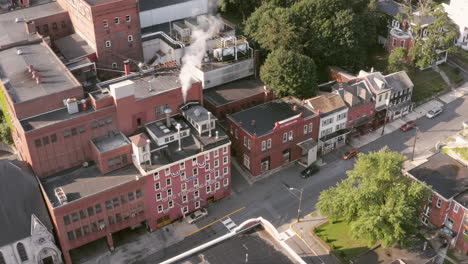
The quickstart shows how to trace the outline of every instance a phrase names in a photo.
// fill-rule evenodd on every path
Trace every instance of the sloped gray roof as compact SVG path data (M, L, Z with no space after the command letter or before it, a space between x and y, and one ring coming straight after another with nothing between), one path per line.
M376 6L378 10L384 13L393 17L394 17L398 14L401 14L406 16L404 12L404 6L392 0L379 0L381 1L377 1Z
M50 232L53 228L42 196L40 191L38 182L35 177L31 172L28 166L23 162L0 159L0 247L30 236L31 232L31 215L35 214Z
M409 77L406 72L402 71L394 73L385 76L385 79L390 87L392 88L394 92L402 91L408 88L412 88L415 86L414 85Z

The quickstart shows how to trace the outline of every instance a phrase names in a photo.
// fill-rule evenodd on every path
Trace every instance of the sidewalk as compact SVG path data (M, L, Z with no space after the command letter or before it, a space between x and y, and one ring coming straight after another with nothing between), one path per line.
M444 94L439 97L429 101L413 109L413 111L401 118L392 121L386 124L384 134L385 135L389 134L397 130L404 124L409 121L416 120L424 116L431 109L435 107L443 107L443 105L448 104L461 97L468 95L468 82L456 89ZM358 138L351 139L350 145L355 148L359 148L364 146L376 140L382 136L382 126L380 128Z
M329 250L320 243L312 234L312 229L317 226L318 226L327 221L326 217L318 215L316 211L300 219L300 222L295 221L289 225L289 229L294 232L298 239L302 241L306 245L309 252L306 252L308 256L316 256L316 260L312 262L316 263L337 264L342 264L334 255L330 254Z

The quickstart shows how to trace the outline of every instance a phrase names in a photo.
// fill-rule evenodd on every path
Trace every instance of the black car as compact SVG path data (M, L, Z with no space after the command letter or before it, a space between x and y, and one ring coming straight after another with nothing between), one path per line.
M307 178L311 176L319 171L319 167L317 165L313 164L309 166L301 172L301 177L303 178Z

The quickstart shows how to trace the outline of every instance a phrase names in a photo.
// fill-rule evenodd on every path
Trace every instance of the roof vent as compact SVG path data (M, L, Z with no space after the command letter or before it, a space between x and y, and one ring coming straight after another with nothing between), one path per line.
M194 111L194 115L198 117L200 116L201 112L199 109L195 109Z
M16 23L25 22L24 18L20 17L17 17L15 20Z
M23 53L24 52L20 49L17 50L17 55L22 55Z
M67 202L67 197L64 191L63 192L63 188L59 187L57 189L56 187L54 191L57 198L60 204L63 204Z

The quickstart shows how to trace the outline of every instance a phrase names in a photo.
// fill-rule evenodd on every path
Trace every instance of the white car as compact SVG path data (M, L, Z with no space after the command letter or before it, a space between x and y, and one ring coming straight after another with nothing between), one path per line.
M187 216L187 218L186 218L188 223L191 224L208 215L208 213L207 209L204 208L194 211L194 212Z
M442 112L442 108L438 107L436 107L430 110L429 111L426 115L427 117L431 119L435 117L441 113Z

